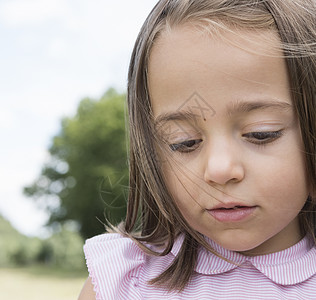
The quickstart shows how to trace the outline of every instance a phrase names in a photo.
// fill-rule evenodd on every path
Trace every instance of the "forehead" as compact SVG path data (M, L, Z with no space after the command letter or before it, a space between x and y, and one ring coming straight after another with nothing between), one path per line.
M154 113L163 113L175 108L174 105L180 106L192 93L196 92L204 96L207 100L212 99L212 104L221 105L228 101L238 100L262 94L274 94L274 98L289 92L287 73L277 34L272 31L257 31L241 30L214 35L206 31L199 30L195 27L187 25L174 28L162 33L153 45L149 59L148 72L148 80L150 96ZM220 104L218 99L222 100Z

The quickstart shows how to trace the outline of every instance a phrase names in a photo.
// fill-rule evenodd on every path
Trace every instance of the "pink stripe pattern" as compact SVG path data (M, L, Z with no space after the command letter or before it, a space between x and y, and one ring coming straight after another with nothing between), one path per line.
M290 248L276 253L266 255L250 257L222 248L214 242L206 238L214 250L230 261L230 263L220 258L203 248L199 251L194 273L188 285L181 293L173 292L168 293L164 289L148 284L148 281L154 278L164 271L172 262L179 251L183 240L182 235L177 239L171 252L163 257L150 256L143 252L133 241L118 234L104 234L92 238L86 241L84 248L88 269L96 294L96 300L129 299L135 300L142 299L230 299L236 300L247 299L289 299L316 300L316 247L307 236L298 243Z

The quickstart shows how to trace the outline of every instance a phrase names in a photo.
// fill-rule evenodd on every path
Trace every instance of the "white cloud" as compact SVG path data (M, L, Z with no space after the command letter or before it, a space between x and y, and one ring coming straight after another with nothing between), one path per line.
M17 120L16 116L13 111L8 108L2 106L1 110L0 111L0 133L2 129L3 130L7 130L15 127L17 122Z
M61 17L66 14L67 10L68 10L67 1L59 0L9 0L1 3L0 8L0 18L5 24L13 26L23 25L30 24L35 24L55 18Z
M67 53L69 53L69 44L62 38L55 38L51 40L49 45L48 48L48 55L51 57L56 59L63 58L67 57Z

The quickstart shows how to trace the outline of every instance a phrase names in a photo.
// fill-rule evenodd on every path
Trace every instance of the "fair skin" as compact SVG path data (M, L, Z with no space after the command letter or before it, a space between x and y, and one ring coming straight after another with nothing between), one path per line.
M213 240L226 249L238 251L247 255L257 255L280 251L297 243L302 237L299 226L298 215L308 196L303 149L299 126L293 110L285 61L277 49L278 41L274 32L239 32L239 34L226 33L220 38L187 25L175 28L162 34L154 44L149 61L149 87L156 126L165 143L161 150L168 159L162 166L168 188L183 216L192 228Z
M300 130L292 106L286 67L280 53L272 47L279 45L274 33L268 32L257 33L239 32L243 38L226 33L226 41L196 30L189 25L176 28L162 34L154 44L149 61L149 89L156 126L165 143L160 143L160 150L166 153L166 159L161 160L168 188L183 216L191 227L226 248L248 255L257 255L280 251L297 243L302 237L297 216L304 204L308 195L308 191ZM91 279L87 279L78 300L96 299Z
M90 276L86 281L83 287L79 296L78 300L95 300L96 298L95 292L94 291L92 282Z

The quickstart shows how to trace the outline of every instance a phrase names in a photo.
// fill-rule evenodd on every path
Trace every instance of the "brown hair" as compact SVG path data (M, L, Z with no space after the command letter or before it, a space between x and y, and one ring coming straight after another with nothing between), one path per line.
M315 150L316 145L316 0L161 0L156 5L146 20L138 36L131 59L128 77L128 97L130 152L130 187L126 220L119 227L120 232L132 238L146 252L155 255L166 255L171 251L175 238L182 232L185 238L180 251L171 266L150 283L164 286L170 290L182 290L190 279L197 257L198 246L202 246L212 251L201 235L190 227L182 216L168 192L161 169L155 145L155 135L147 77L148 62L151 49L156 39L163 30L189 22L197 24L211 25L212 28L232 30L238 28L252 30L273 30L279 34L285 59L287 64L293 102L299 121L305 149L307 173L314 195L310 195L300 215L302 230L311 233L315 240L316 230L316 206L315 202L316 178ZM164 244L164 251L157 253L147 248L143 243Z

